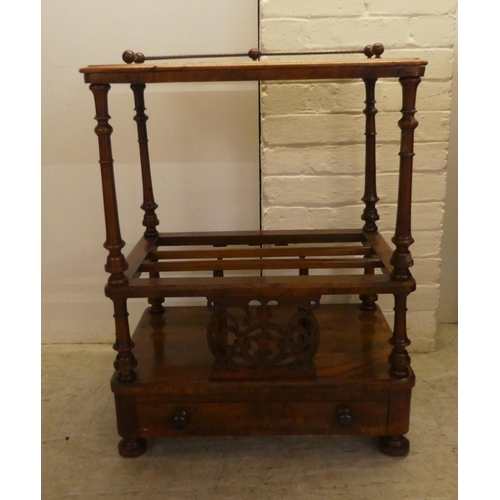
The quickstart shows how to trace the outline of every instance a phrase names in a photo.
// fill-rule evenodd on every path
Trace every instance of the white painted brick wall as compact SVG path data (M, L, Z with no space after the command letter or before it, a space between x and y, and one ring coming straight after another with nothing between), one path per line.
M261 0L261 13L262 19L268 19L276 17L280 18L285 17L296 17L304 19L316 17L331 17L333 12L340 16L351 16L358 17L360 12L364 9L365 0L318 0L306 2L283 0Z
M364 170L364 145L359 144L333 147L325 146L310 146L295 148L285 146L275 147L266 146L263 150L263 158L262 167L264 177L271 175L326 174L362 174ZM415 152L418 157L417 172L444 172L447 164L447 143L441 142L415 144ZM399 172L398 144L378 144L377 151L378 172L382 173Z
M417 290L409 299L408 328L413 350L431 350L434 345L441 262L441 247L448 147L457 0L420 0L416 2L396 0L261 0L261 47L266 50L283 50L355 49L376 42L382 42L386 49L383 58L422 58L430 63L418 90L417 103L419 126L416 130L412 223L415 242L411 249L416 263L412 271L418 283ZM263 228L268 229L361 228L364 161L364 85L359 81L322 82L262 84L262 136ZM377 83L377 155L380 231L389 242L393 235L396 209L400 130L397 125L401 103L401 87L397 81L382 80ZM380 296L379 303L392 322L392 296Z
M313 114L344 112L358 113L364 109L365 89L363 82L347 83L326 83L322 82L310 84L275 84L262 86L262 101L268 115ZM421 85L418 92L419 112L426 111L449 111L451 104L451 80L445 81L431 81L427 83L426 79ZM399 82L390 80L381 80L377 86L377 108L379 112L399 112L401 107L400 86Z
M419 0L412 2L405 0L372 0L363 2L367 7L367 13L374 15L406 16L427 15L433 15L454 14L456 10L457 0Z
M364 129L365 117L361 114L322 113L318 114L309 113L305 114L270 115L264 110L262 117L262 138L266 147L289 145L320 145L343 144L362 144L364 140ZM450 111L423 111L418 114L418 122L422 125L415 130L415 142L448 142ZM379 143L398 142L401 132L397 124L401 113L385 112L377 113L377 130Z

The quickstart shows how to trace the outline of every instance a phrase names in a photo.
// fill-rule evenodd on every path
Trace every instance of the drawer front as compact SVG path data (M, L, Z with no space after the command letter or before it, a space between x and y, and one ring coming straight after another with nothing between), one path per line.
M161 437L191 435L309 435L314 434L363 435L385 435L387 430L387 417L388 403L383 401L353 401L349 402L270 402L260 403L256 402L224 403L138 403L138 414L141 437Z

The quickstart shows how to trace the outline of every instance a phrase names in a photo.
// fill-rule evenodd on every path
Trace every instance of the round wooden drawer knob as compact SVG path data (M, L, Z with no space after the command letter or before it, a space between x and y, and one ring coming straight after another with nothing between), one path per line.
M187 416L187 412L182 410L177 410L174 414L172 418L172 424L174 428L178 430L182 430L186 428L188 419Z
M346 408L342 408L337 411L337 421L341 427L345 428L350 427L353 425L354 421L352 414L350 410Z

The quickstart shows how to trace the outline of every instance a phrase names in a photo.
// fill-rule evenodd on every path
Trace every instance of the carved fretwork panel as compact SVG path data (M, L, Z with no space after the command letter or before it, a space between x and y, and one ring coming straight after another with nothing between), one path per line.
M292 299L279 299L279 301L266 299L251 300L247 299L213 300L209 299L208 306L212 313L207 329L208 345L215 359L212 375L212 379L271 378L310 378L316 376L313 361L319 345L319 326L314 313L314 307L319 304L319 296L298 302Z

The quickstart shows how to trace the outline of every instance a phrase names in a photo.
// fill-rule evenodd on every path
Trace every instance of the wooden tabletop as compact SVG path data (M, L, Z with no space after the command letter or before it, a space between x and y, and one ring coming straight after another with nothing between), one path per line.
M198 62L159 64L138 64L94 65L79 69L87 83L145 83L223 81L293 80L345 79L352 78L394 78L423 76L428 61L417 59L386 59L376 58L345 61L333 60L302 60L262 61Z

